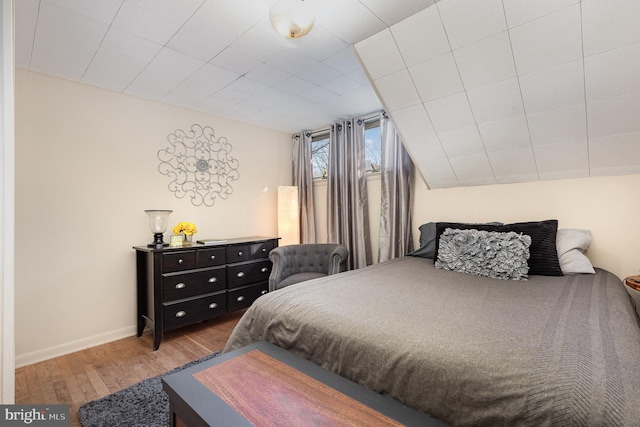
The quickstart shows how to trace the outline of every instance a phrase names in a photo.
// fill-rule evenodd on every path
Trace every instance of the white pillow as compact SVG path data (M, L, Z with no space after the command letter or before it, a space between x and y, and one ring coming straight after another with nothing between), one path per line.
M556 247L562 272L566 275L573 274L595 274L595 271L588 257L585 255L592 241L592 237L589 230L579 229L558 229L556 239Z

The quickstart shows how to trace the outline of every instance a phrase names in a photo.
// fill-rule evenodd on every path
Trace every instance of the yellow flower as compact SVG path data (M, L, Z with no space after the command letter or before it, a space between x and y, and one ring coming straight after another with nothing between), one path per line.
M186 235L191 235L197 233L197 228L193 223L187 222L179 222L173 229L173 233L177 235L178 234L183 233Z

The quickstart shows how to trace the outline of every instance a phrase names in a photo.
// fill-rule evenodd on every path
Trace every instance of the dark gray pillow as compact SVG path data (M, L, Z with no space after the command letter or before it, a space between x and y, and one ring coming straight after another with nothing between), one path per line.
M461 272L474 275L506 280L526 280L528 271L529 248L532 240L530 236L514 232L501 232L481 231L473 229L464 230L447 228L440 236L438 257L434 264L436 268Z
M420 248L413 252L408 255L434 259L435 256L436 244L436 222L430 222L425 224L424 224L419 227L420 233Z
M431 222L423 224L419 227L420 233L420 248L408 255L433 259L434 259L436 252L436 241L437 231L436 222ZM502 222L490 222L484 224L491 225L502 225Z

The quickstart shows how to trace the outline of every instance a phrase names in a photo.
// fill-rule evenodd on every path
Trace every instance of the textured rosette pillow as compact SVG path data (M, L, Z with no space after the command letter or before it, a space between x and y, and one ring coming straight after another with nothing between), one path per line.
M436 268L461 272L481 276L505 280L526 280L528 276L528 260L530 255L529 248L531 244L531 237L522 233L510 232L494 232L471 229L464 230L447 228L440 236L439 247L435 264Z

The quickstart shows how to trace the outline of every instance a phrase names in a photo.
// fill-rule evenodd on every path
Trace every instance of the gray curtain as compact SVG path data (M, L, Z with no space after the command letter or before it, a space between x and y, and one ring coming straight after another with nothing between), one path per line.
M328 179L327 185L328 229L328 239L330 243L339 243L345 245L349 250L349 257L347 261L347 269L361 268L372 263L371 248L369 230L368 201L365 160L365 140L364 136L365 124L363 119L351 119L331 126L330 133Z
M306 130L300 133L293 135L293 185L298 187L299 212L300 226L300 243L315 243L316 241L313 199L313 174L311 156L311 133Z
M411 197L411 183L412 163L403 145L400 137L392 123L385 114L381 112L380 119L381 143L381 209L379 243L378 260L380 262L403 256L413 251L413 245L411 215L412 202Z

